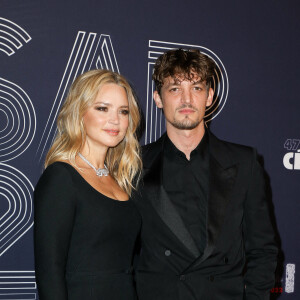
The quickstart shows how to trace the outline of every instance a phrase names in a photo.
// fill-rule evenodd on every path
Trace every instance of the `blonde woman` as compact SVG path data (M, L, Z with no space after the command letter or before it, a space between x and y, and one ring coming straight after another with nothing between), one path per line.
M141 168L141 161L139 155L139 146L136 136L136 132L140 119L139 109L130 86L123 76L107 70L93 70L83 74L74 81L58 117L58 132L54 142L46 157L45 169L35 189L35 248L36 276L40 300L81 300L85 299L102 300L132 300L136 298L132 277L131 267L136 241L141 225L140 216L130 198L134 185L134 179L138 178Z

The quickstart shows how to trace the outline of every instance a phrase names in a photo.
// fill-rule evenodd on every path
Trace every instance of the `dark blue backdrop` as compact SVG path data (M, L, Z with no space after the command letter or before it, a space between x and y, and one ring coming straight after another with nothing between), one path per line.
M299 278L297 274L300 246L298 236L299 219L300 139L299 105L300 51L300 3L294 0L284 1L220 1L179 1L121 1L93 0L80 1L0 0L0 299L37 299L33 264L32 191L42 171L43 159L55 132L55 118L66 90L76 75L91 68L111 68L124 74L134 85L147 121L146 130L141 143L153 141L164 131L164 123L159 112L152 105L152 84L150 79L153 63L158 54L169 48L194 46L212 57L219 67L216 77L215 90L218 95L213 110L206 113L212 130L219 138L256 147L261 156L269 179L275 222L282 251L277 272L277 281L271 295L283 299L299 299Z

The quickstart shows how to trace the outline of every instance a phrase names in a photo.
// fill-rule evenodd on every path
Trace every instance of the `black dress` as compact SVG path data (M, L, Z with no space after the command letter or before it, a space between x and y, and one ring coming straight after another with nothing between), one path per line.
M131 268L136 241L141 225L140 216L131 199L127 201L120 201L112 199L100 193L88 184L83 178L71 165L61 162L55 162L46 169L40 179L34 192L35 214L35 249L36 277L40 300L83 300L87 299L100 300L136 300Z

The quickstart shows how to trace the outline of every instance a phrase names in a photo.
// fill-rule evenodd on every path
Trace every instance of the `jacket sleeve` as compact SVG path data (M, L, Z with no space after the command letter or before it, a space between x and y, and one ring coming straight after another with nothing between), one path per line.
M245 277L245 291L247 300L267 300L270 296L270 291L274 284L275 275L274 274L277 262L277 254L278 250L275 240L275 236L272 224L271 223L267 195L264 171L258 162L256 151L253 152L252 168L250 178L248 191L244 209L244 222L243 226L247 266Z
M35 224L34 229L34 240L35 258L36 278L40 300L67 300L68 298L65 277L66 264L75 214L75 202L74 189L71 176L66 167L61 163L55 163L47 168L41 177L36 187L34 194L34 203L35 207L34 220Z

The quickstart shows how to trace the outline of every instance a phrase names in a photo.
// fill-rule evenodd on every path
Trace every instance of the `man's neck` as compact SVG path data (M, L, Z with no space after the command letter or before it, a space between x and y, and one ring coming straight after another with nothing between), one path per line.
M175 146L178 149L182 152L185 153L187 159L190 160L190 155L192 151L196 148L202 139L204 135L205 131L204 124L202 123L194 129L190 130L182 130L171 127L167 123L167 134L169 138Z

